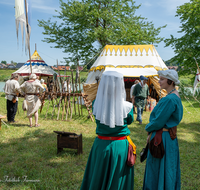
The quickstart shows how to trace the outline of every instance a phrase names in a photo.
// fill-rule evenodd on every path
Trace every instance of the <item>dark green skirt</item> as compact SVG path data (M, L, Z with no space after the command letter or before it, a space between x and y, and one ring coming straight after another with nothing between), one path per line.
M96 138L95 140L89 156L84 176L82 183L81 190L133 190L134 184L134 166L132 167L127 166L126 162L127 158L128 150L128 140L117 140L113 141L109 140L103 140Z

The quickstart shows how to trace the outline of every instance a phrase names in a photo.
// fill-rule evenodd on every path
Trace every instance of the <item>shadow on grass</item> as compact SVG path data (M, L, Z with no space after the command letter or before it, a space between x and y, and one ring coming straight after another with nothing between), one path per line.
M9 124L8 122L8 125L11 125L15 127L26 127L30 125L28 124L19 124L11 123Z
M57 155L57 135L52 130L52 133L48 133L44 132L44 129L33 129L35 130L30 129L20 138L14 138L0 144L0 150L1 148L0 157L1 166L0 173L0 178L1 182L0 187L4 189L11 189L9 188L18 189L22 189L26 188L35 189L80 189L80 187L90 150L94 141L94 138L86 137L83 136L83 154L77 156L77 150L71 149L65 149ZM5 176L7 176L11 179L20 179L19 184L11 180L11 182L5 181ZM30 180L39 180L39 182L29 182L23 181L25 175Z

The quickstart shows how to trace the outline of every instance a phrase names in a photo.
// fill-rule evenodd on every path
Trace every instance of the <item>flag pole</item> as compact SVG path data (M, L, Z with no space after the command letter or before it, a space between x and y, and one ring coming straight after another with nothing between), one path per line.
M197 67L197 68L200 74L200 71L196 58L194 57Z
M28 24L28 20L27 7L27 1L25 0L25 4L26 18L26 27L28 38L28 43L29 57L30 63L31 75L32 73L32 66L31 59L30 46L30 37Z

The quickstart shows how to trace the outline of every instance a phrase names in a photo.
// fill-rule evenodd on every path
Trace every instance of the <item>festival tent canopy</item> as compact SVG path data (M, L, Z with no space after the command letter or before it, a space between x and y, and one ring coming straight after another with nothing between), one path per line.
M94 63L91 68L87 78L86 83L87 84L95 83L96 82L95 77L97 76L101 77L102 73L105 71L110 70L114 70L119 72L123 74L124 77L138 77L141 75L146 76L144 77L158 76L157 71L160 70L165 70L169 69L167 67L159 55L154 46L155 45L106 45L95 62Z
M49 67L40 56L36 50L35 51L31 57L32 70L32 74L33 73L39 76L53 76L54 73L58 74L50 67ZM30 64L30 60L28 60L22 67L12 74L17 73L21 76L29 76L31 73Z

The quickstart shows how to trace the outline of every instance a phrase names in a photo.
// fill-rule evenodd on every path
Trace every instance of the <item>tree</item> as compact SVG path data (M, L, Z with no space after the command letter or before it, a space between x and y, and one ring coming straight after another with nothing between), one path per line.
M170 38L165 40L166 46L172 46L176 55L170 60L180 63L180 66L185 66L179 71L181 75L186 73L190 74L191 72L196 73L196 68L195 58L200 64L200 0L189 0L191 1L180 6L179 6L176 12L176 17L180 17L181 23L181 30L178 32L183 34L183 36L179 38L175 38L172 34Z
M161 30L164 26L155 28L153 22L147 22L145 17L135 15L136 10L141 6L135 6L135 1L131 0L79 0L81 1L73 0L67 0L66 3L60 0L60 5L61 11L59 12L59 16L54 16L54 18L59 19L60 24L55 21L51 21L51 17L48 21L38 20L39 24L44 30L43 34L46 36L43 41L49 43L55 43L55 48L62 48L64 52L70 54L68 58L71 60L78 55L81 61L94 57L106 44L121 44L125 45L134 44L147 44L158 43L164 39L158 36Z
M11 59L11 64L12 64L16 66L17 64L17 62L15 62L12 60Z
M5 61L1 61L1 63L6 64L8 63Z

